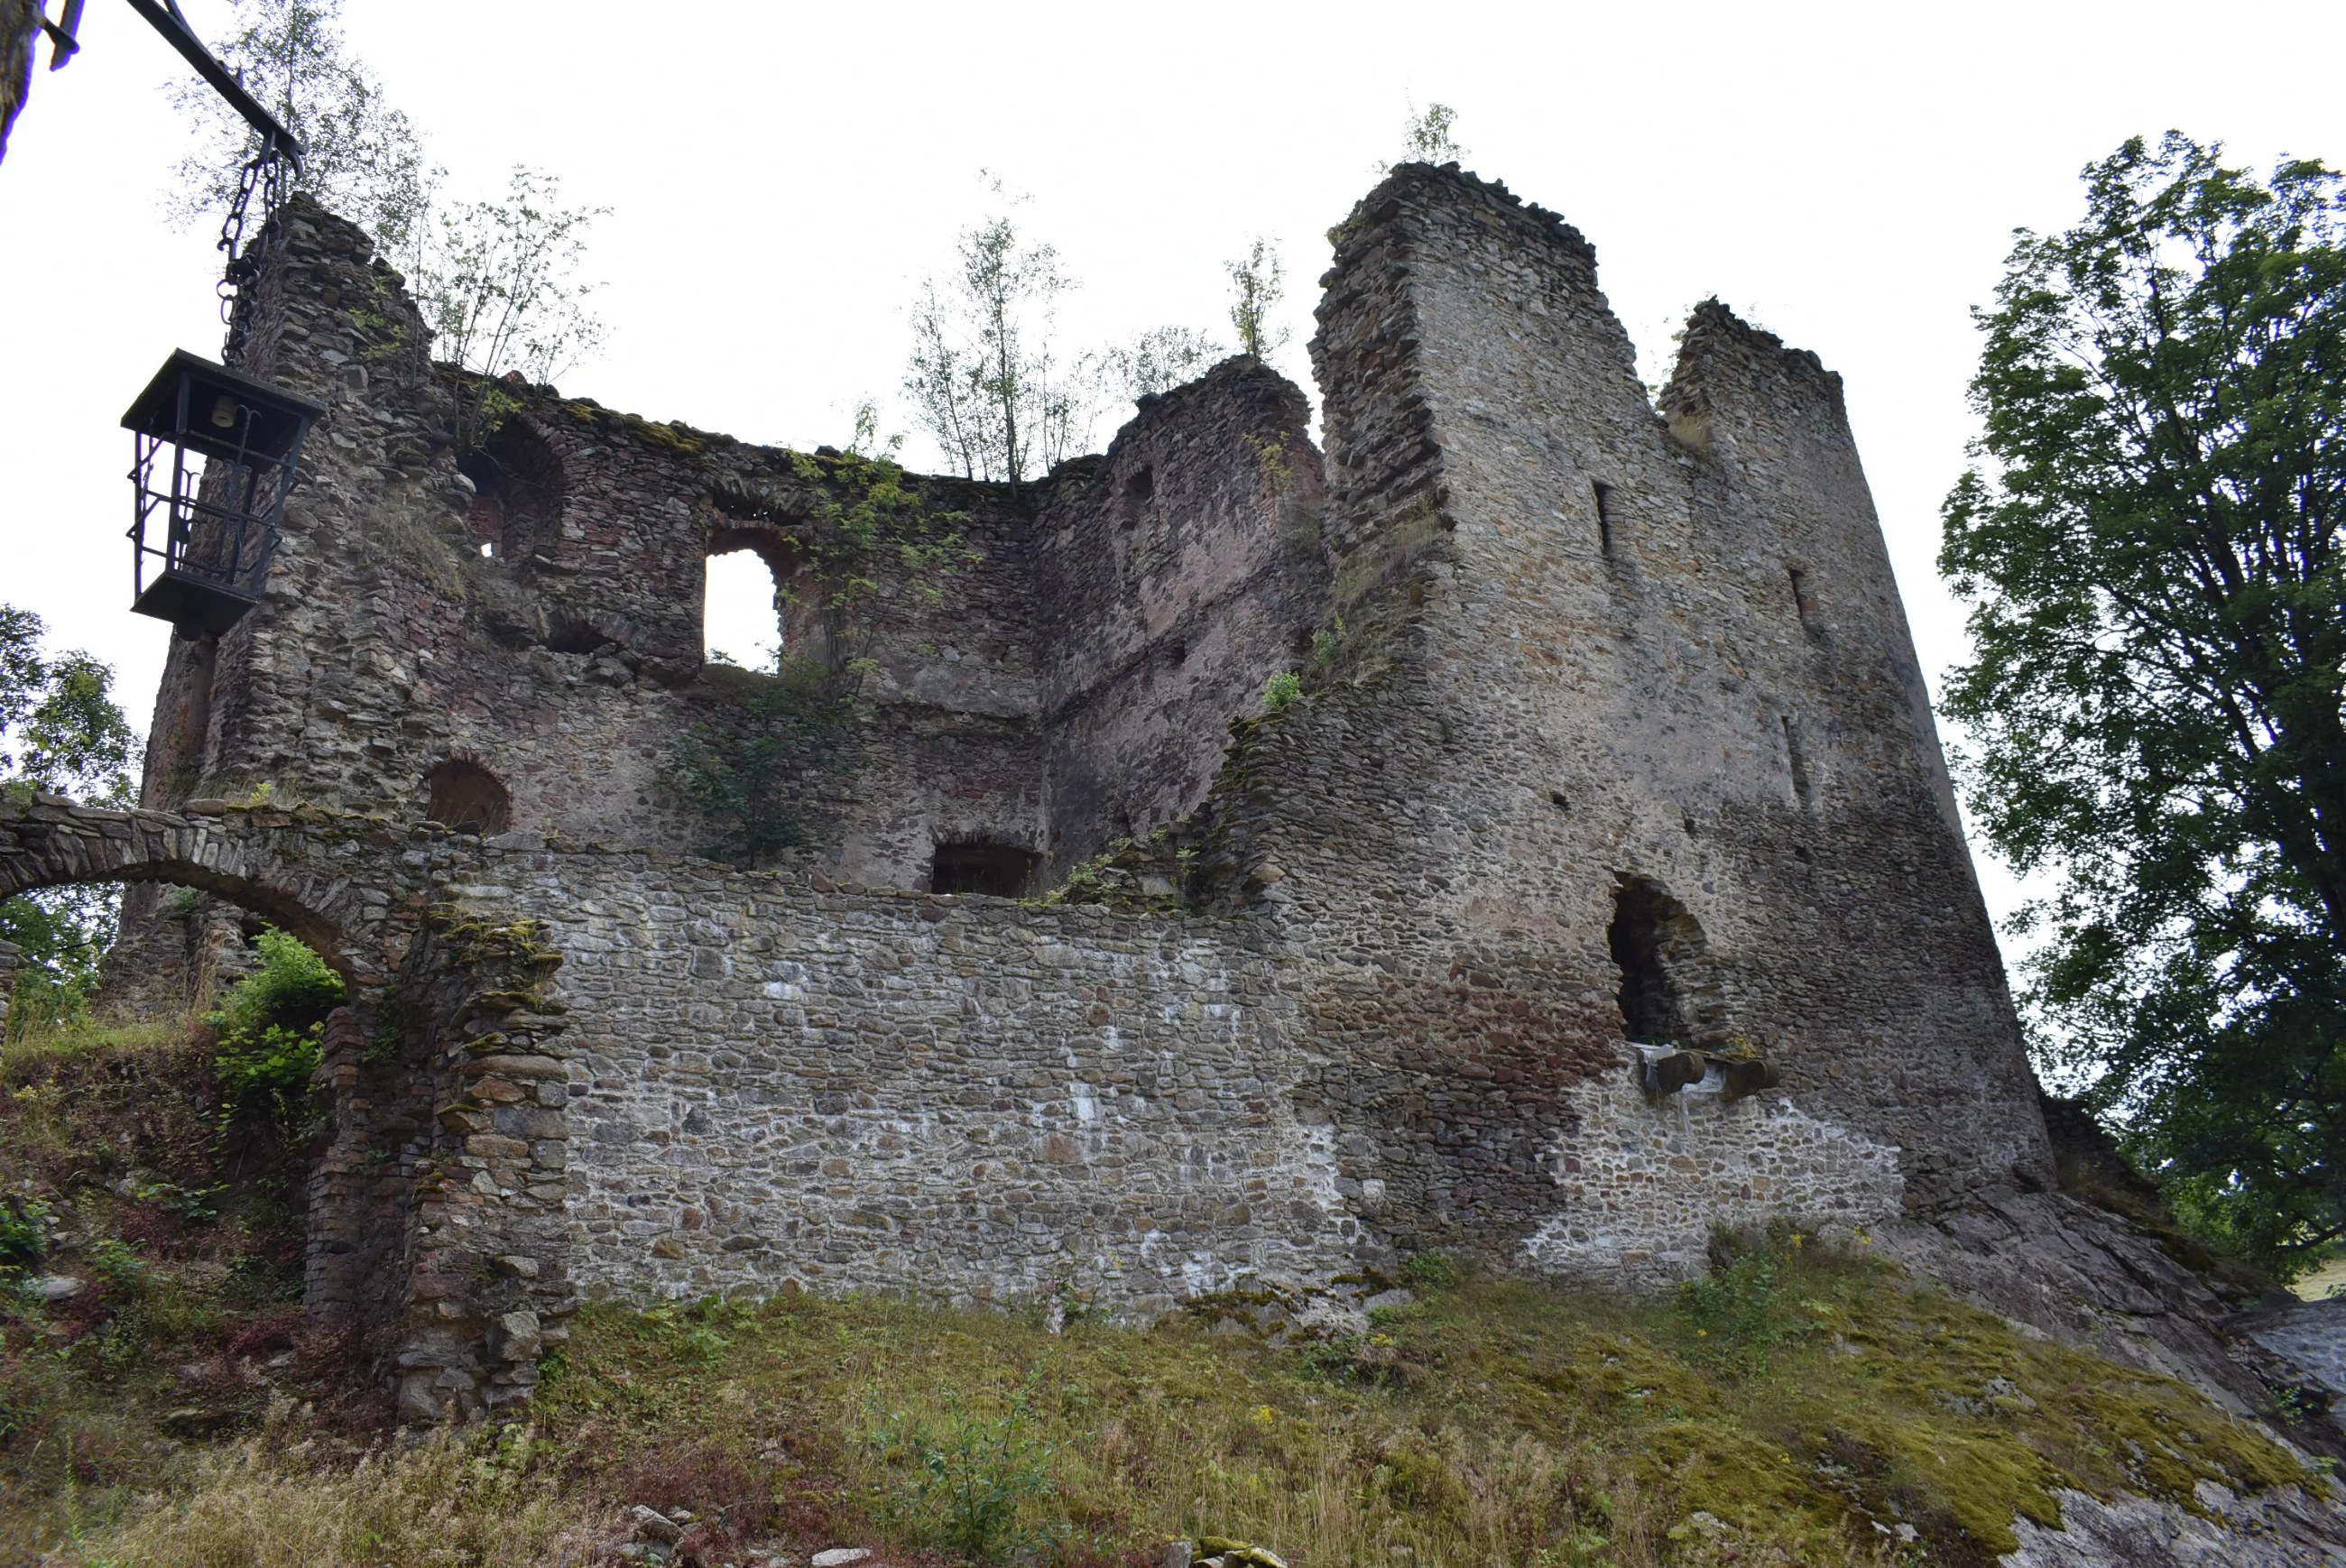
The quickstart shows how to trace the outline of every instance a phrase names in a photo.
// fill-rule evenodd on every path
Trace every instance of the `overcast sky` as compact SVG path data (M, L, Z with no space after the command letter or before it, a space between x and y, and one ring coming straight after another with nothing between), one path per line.
M811 5L533 0L348 0L347 36L463 193L492 195L516 161L558 175L570 199L614 209L594 230L591 269L610 342L562 385L611 406L771 443L844 442L859 398L892 399L908 345L905 305L990 200L982 168L1027 197L1015 214L1082 285L1060 308L1063 338L1078 349L1170 322L1229 333L1223 263L1257 234L1275 237L1290 280L1280 367L1310 386L1304 346L1329 229L1397 156L1412 106L1453 105L1469 167L1566 216L1597 248L1601 282L1657 379L1686 310L1711 293L1839 371L1925 667L1934 679L1964 652L1960 612L1934 575L1938 504L1964 463L1974 306L1989 298L2014 227L2061 228L2078 215L2077 169L2128 137L2178 127L2261 168L2283 152L2346 161L2346 5L2329 4L1571 5ZM126 404L172 347L218 355L212 235L172 232L160 216L166 178L189 140L163 90L185 67L119 0L90 0L81 56L59 74L40 70L0 171L0 598L40 612L58 639L114 661L132 718L144 725L168 628L129 615ZM182 0L199 33L225 36L226 0ZM1983 860L1992 904L2009 906L2012 885Z

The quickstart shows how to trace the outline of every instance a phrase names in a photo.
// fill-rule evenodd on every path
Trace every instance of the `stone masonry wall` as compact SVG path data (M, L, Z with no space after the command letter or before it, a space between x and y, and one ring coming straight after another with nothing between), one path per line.
M1292 1049L1294 999L1282 993L1261 923L1122 913L1096 907L1025 908L1006 900L836 890L800 876L751 876L617 855L562 858L553 873L515 881L515 905L541 920L566 957L559 991L571 1011L572 1225L579 1277L590 1291L681 1295L780 1287L872 1288L1009 1301L1066 1290L1146 1311L1251 1279L1319 1285L1379 1253L1336 1188L1333 1119L1295 1091L1311 1068Z
M1706 1269L1708 1244L1718 1228L1762 1228L1776 1219L1831 1227L1843 1242L1902 1215L1903 1195L1896 1147L1872 1142L1844 1125L1813 1117L1783 1095L1728 1096L1719 1067L1713 1066L1704 1080L1667 1096L1648 1097L1626 1072L1597 1075L1574 1087L1574 1127L1554 1148L1557 1212L1524 1242L1525 1257L1542 1273L1639 1284L1693 1277Z
M1310 411L1298 389L1259 361L1239 356L1190 384L1147 400L1102 458L1066 465L1056 477L1037 517L1035 555L1040 657L1042 713L1049 737L1051 872L1089 857L1112 837L1142 837L1190 817L1220 769L1228 720L1257 707L1268 675L1300 661L1327 615L1328 569L1319 530L1321 498L1320 458L1306 432Z
M32 0L0 0L0 158L5 158L8 136L28 92L36 44L40 36L38 5Z
M1810 1207L1868 1220L2045 1179L2045 1137L1885 556L1831 375L1713 306L1698 313L1661 412L1648 403L1583 239L1559 219L1455 168L1397 168L1340 229L1312 354L1327 395L1324 469L1293 387L1244 359L1143 407L1109 450L1017 491L942 478L910 482L974 552L935 599L892 578L853 626L827 613L817 550L853 460L755 447L516 385L506 421L458 463L461 382L434 370L402 286L346 223L297 201L244 308L251 367L331 402L265 603L219 644L175 643L148 789L160 801L273 782L280 801L373 802L402 858L400 1070L379 1072L344 1025L317 1292L404 1323L403 1387L416 1411L503 1402L574 1293L868 1286L1000 1298L1072 1289L1144 1310L1250 1278L1309 1286L1414 1247L1465 1247L1535 1269L1650 1275L1691 1268L1708 1223ZM699 664L701 561L753 548L790 591L785 632L805 652L871 657L842 754L791 771L815 843L776 869L719 868L667 772L681 738L746 723L760 676ZM932 895L935 847L967 838L1035 853L1054 875L1117 835L1170 827L1130 908ZM1650 1036L1764 1053L1783 1084L1727 1109L1633 1091L1621 1054L1632 1003ZM485 840L422 826L426 775L452 758L486 768L512 791L512 823ZM536 932L552 979L491 981L450 944L458 927ZM1300 668L1300 700L1263 712L1265 677Z
M859 494L841 454L763 448L509 382L487 390L436 369L405 287L353 226L297 198L274 225L260 275L240 300L242 367L330 404L311 441L264 602L220 640L175 641L156 709L144 798L156 808L270 784L283 797L423 816L431 770L453 759L484 768L510 792L512 827L674 852L702 849L717 835L676 789L678 751L694 735L742 728L760 677L702 662L703 564L711 554L753 549L776 574L792 650L868 667L852 731L790 781L822 864L862 882L920 889L939 842L978 840L1068 862L1114 831L1187 812L1213 773L1225 724L1286 661L1320 575L1310 536L1318 475L1300 393L1270 372L1237 364L1145 410L1116 450L1165 478L1160 499L1137 512L1093 460L1023 488L913 476L919 504L965 547L934 581L920 580L887 550L853 566L881 584L840 626L813 544ZM503 411L477 444L459 453L459 432L486 427L477 405Z
M1561 221L1456 170L1403 166L1342 227L1313 349L1327 402L1336 602L1353 630L1302 703L1246 738L1242 789L1218 793L1208 844L1214 872L1282 905L1300 948L1348 957L1308 988L1307 1015L1363 1117L1359 1160L1413 1173L1382 1217L1398 1245L1429 1235L1524 1236L1553 1196L1539 1152L1568 1113L1563 1085L1615 1066L1623 1023L1608 932L1625 887L1647 888L1681 910L1686 935L1675 963L1681 1038L1720 1043L1739 1036L1779 1061L1797 1105L1900 1155L1907 1202L1930 1208L1994 1185L2046 1180L2044 1140L1986 916L1946 804L1935 738L1913 701L1912 657L1831 377L1739 323L1694 331L1678 384L1736 412L1736 446L1675 437L1636 382L1632 350L1596 287L1593 251ZM1805 613L1787 565L1808 566Z

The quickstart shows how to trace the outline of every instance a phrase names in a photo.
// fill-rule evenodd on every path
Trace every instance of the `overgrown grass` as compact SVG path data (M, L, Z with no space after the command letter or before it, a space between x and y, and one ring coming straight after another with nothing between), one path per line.
M1297 1565L1984 1563L2014 1545L2014 1516L2056 1521L2055 1489L2147 1492L2188 1505L2200 1479L2249 1492L2301 1478L2287 1452L2171 1382L2039 1340L1862 1257L1824 1254L1789 1230L1749 1247L1697 1286L1658 1300L1576 1295L1438 1266L1414 1269L1419 1297L1348 1338L1277 1347L1214 1328L1211 1312L1144 1331L1079 1319L1055 1335L1040 1316L792 1295L769 1303L587 1308L547 1374L526 1435L454 1437L365 1459L283 1438L209 1458L155 1507L87 1536L69 1563L578 1563L622 1537L634 1503L695 1515L682 1554L705 1564L743 1561L750 1546L872 1545L887 1560L1138 1563L1173 1535L1260 1542Z
M1721 1243L1710 1275L1659 1298L1564 1293L1421 1254L1402 1271L1417 1297L1344 1337L1274 1346L1227 1329L1244 1310L1209 1301L1188 1318L1139 1331L1078 1316L1055 1334L1041 1314L946 1309L870 1298L588 1308L546 1368L529 1428L403 1444L370 1437L352 1415L372 1385L303 1331L296 1305L301 1241L278 1101L226 1124L219 1042L202 1028L109 1030L84 1020L13 1048L0 1067L0 1559L111 1563L524 1564L607 1561L634 1504L693 1514L682 1561L740 1563L752 1546L873 1545L886 1562L1140 1563L1173 1535L1257 1541L1300 1567L1980 1563L2014 1546L2014 1517L2057 1521L2056 1491L2147 1492L2188 1506L2202 1479L2248 1492L2300 1479L2288 1453L2171 1382L2036 1339L1862 1257L1821 1250L1796 1229ZM29 1285L62 1275L83 1288L46 1302Z
M300 1326L301 1224L289 1148L271 1126L222 1125L215 1040L189 1023L114 1026L83 1013L17 1036L0 1057L0 1561L14 1562L61 1538L99 1528L150 1489L186 1481L186 1440L235 1431L260 1419L275 1380L290 1374Z

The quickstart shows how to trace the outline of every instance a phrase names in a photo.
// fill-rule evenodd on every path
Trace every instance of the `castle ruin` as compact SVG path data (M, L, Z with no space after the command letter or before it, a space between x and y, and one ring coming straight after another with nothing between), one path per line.
M1574 228L1454 166L1400 165L1336 229L1311 358L1323 396L1324 454L1298 388L1246 357L1140 406L1107 450L1019 487L925 477L878 496L864 459L757 447L526 386L467 384L434 367L414 305L356 228L297 199L240 301L241 369L326 402L262 604L222 637L172 643L137 814L42 804L0 811L0 891L104 877L129 881L117 987L185 983L241 911L302 934L354 983L319 1077L331 1121L311 1188L310 1310L367 1328L413 1419L508 1403L582 1297L868 1288L1003 1300L1070 1292L1139 1314L1229 1288L1331 1291L1416 1248L1456 1247L1550 1276L1637 1281L1692 1272L1713 1227L1791 1215L1861 1227L2051 1182L2045 1130L1837 377L1713 303L1696 311L1658 410ZM790 659L778 675L703 661L704 562L746 547L774 571ZM678 781L693 759L750 756L776 829L729 862L707 857L726 829ZM875 508L896 547L849 554Z

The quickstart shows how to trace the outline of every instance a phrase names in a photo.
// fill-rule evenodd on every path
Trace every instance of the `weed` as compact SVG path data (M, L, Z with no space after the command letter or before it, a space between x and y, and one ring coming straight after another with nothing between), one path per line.
M1017 1554L1031 1553L1046 1543L1047 1527L1021 1522L1025 1503L1052 1491L1052 1450L1033 1441L1027 1433L1027 1391L1022 1389L1005 1413L990 1420L973 1415L956 1400L949 1400L941 1431L901 1411L871 1432L868 1447L883 1466L903 1470L907 1480L901 1492L882 1504L911 1526L913 1538L963 1562L990 1565Z
M1403 1264L1401 1272L1404 1281L1413 1286L1428 1288L1443 1288L1456 1285L1462 1278L1461 1270L1454 1260L1438 1251L1424 1251L1412 1255Z
M1300 677L1293 671L1281 671L1269 677L1260 700L1266 709L1273 713L1284 711L1302 696Z
M1731 1236L1714 1239L1714 1252L1729 1259L1705 1278L1685 1282L1678 1288L1677 1306L1697 1343L1691 1349L1692 1359L1732 1375L1746 1376L1767 1369L1773 1349L1807 1339L1818 1332L1818 1319L1788 1294L1783 1278L1786 1251L1797 1252L1806 1242L1802 1232L1780 1225L1770 1233L1769 1244L1741 1251Z

